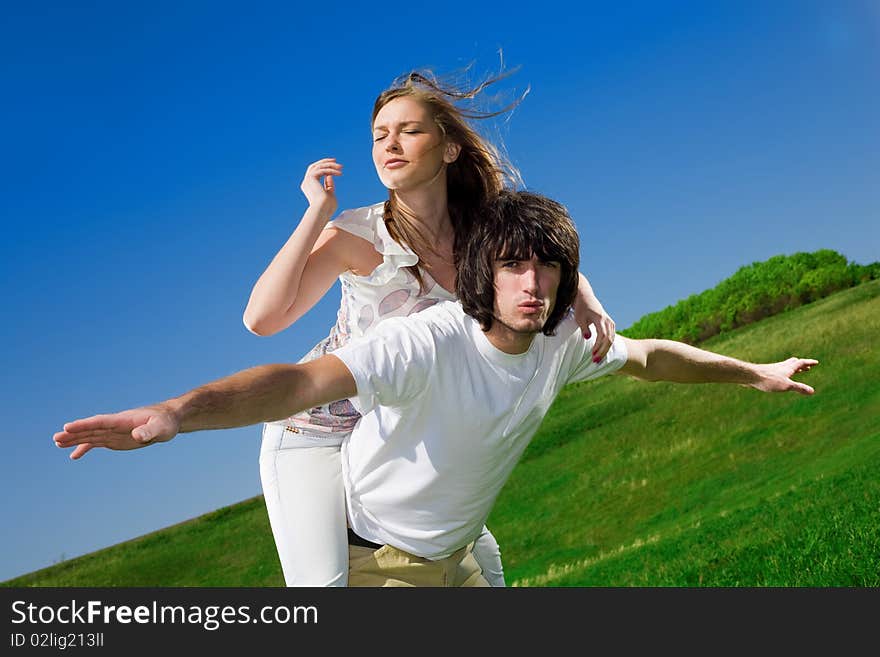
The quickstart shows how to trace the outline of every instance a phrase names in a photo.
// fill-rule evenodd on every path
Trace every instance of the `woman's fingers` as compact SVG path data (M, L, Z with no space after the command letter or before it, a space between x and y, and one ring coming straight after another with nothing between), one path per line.
M596 341L594 345L593 353L594 361L598 362L606 356L613 343L615 335L615 323L609 318L596 324Z
M336 162L334 158L328 158L311 164L307 169L306 173L307 177L311 177L316 178L322 175L332 174L333 175L341 175L343 165Z
M342 176L342 165L336 162L335 158L325 158L311 164L307 169L302 183L301 188L306 195L310 203L315 202L319 198L315 196L321 190L326 193L332 195L335 190L334 176Z

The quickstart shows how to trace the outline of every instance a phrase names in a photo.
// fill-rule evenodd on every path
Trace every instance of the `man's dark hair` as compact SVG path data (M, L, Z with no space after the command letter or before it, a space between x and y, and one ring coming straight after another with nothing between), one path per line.
M495 263L499 260L528 260L534 255L544 261L555 261L559 263L561 277L554 307L541 331L546 335L553 335L556 328L574 302L579 280L579 237L573 222L564 206L546 197L530 192L504 190L483 207L480 219L465 238L457 255L456 292L465 312L478 321L484 331L490 330L494 319L495 292L494 281Z

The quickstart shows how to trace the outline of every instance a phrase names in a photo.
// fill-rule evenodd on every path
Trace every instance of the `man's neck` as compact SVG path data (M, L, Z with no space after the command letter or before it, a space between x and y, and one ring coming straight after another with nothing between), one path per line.
M513 355L523 354L528 351L536 334L531 332L527 333L516 331L503 324L496 319L489 330L484 333L488 341L497 349L505 353Z

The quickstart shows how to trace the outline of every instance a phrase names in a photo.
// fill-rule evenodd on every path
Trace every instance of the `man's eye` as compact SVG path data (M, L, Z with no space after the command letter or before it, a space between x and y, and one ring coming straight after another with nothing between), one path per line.
M373 140L375 141L373 142L377 142L383 139L387 135L377 135L379 136L374 136Z

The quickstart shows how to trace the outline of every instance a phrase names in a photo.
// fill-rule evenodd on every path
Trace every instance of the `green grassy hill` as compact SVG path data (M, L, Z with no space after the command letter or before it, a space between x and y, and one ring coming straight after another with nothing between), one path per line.
M845 256L833 250L823 249L813 252L800 252L789 255L777 255L763 261L744 266L712 288L691 296L661 310L646 315L621 333L632 338L664 338L692 343L704 342L712 337L820 299L841 290L880 278L880 261L864 265L848 261Z
M817 358L821 365L799 378L815 387L817 395L767 394L740 387L645 383L617 376L567 387L558 399L500 497L488 524L500 542L509 584L528 586L880 586L880 379L876 341L880 331L880 281L872 281L704 342L709 349L749 360L768 363L794 355ZM282 578L261 496L181 524L5 582L5 586L283 586Z

